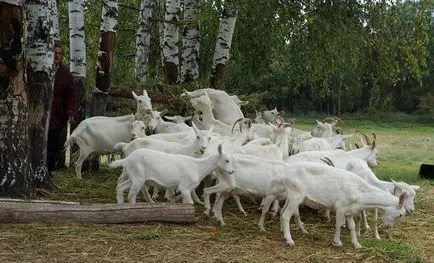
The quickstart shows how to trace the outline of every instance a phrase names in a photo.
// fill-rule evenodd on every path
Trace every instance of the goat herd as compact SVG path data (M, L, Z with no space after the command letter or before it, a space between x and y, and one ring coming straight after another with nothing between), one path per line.
M369 228L364 209L375 209L373 232L375 238L380 239L377 228L377 209L382 209L383 227L391 227L398 218L413 211L416 191L420 187L402 182L391 182L379 180L369 167L376 167L376 137L370 138L364 134L360 135L361 147L346 150L345 140L353 136L336 133L336 122L318 122L311 132L294 129L290 123L285 123L276 109L258 113L254 122L244 116L239 106L245 103L221 90L200 89L190 92L185 91L184 96L189 99L196 113L191 117L167 116L163 119L164 112L153 111L151 101L145 90L142 95L133 94L137 104L136 114L116 117L91 117L81 122L66 142L65 146L76 143L79 147L79 155L75 163L76 176L81 179L81 166L89 155L122 152L125 158L111 162L110 168L123 167L117 186L117 203L124 203L124 191L129 189L128 201L134 205L138 193L142 191L149 202L158 196L158 188L165 188L165 197L172 202L181 199L183 203L204 205L206 215L212 212L220 224L224 225L222 209L225 198L234 198L241 212L245 214L239 196L244 195L262 198L262 213L259 223L260 230L264 231L264 217L269 210L275 216L279 209L279 201L286 201L280 212L281 229L288 244L295 245L288 226L292 215L300 231L306 232L299 215L299 206L303 204L312 208L324 208L335 211L336 218L333 246L341 246L340 229L345 224L350 228L352 243L355 248L362 248L357 239L361 227L353 220L361 218L365 228ZM202 181L204 186L203 203L194 191ZM217 194L211 210L210 194ZM191 118L192 127L184 122ZM152 197L148 190L148 186L153 187Z

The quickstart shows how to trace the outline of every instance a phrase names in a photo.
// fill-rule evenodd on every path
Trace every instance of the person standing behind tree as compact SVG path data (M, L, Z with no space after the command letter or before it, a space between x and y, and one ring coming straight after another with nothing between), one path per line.
M67 125L67 121L74 122L77 114L77 108L75 100L75 90L71 73L70 73L69 68L62 63L63 53L63 48L59 42L54 42L54 58L55 74L53 96L51 107L51 114L49 124L47 147L47 167L49 172L56 170L56 163L58 159L62 154L63 146L65 139L64 133Z

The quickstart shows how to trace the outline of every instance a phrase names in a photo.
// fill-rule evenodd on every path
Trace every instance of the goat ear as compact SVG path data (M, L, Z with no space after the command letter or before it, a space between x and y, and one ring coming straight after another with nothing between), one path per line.
M407 192L403 192L400 196L399 199L399 203L401 209L402 207L403 206L405 201L407 198Z
M322 122L321 122L317 120L316 119L317 124L322 124Z
M243 106L247 105L249 102L250 101L240 101L240 105Z
M185 118L184 116L184 121L187 121L191 119L193 117L191 116L186 116Z
M218 151L219 155L222 155L222 146L220 143L218 146Z
M148 97L148 94L146 90L143 90L143 95Z
M420 189L420 186L416 185L412 185L412 187L415 191Z
M173 121L175 118L176 117L170 116L165 116L166 119Z

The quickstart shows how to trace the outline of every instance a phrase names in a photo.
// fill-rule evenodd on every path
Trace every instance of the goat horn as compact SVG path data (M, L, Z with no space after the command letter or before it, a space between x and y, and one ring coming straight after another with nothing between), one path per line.
M274 120L276 123L277 124L279 125L283 123L283 119L279 116L277 116ZM278 119L279 121L280 122L277 121Z
M361 131L357 131L360 133L361 133L364 138L365 138L367 145L372 145L371 141L367 135Z
M324 159L319 159L324 162L328 165L334 167L335 167L334 163L331 161L332 160L327 157L322 158Z
M337 122L335 121L337 120L332 117L327 117L325 118L321 121L322 123L330 121L333 122Z
M334 131L338 134L339 134L343 135L344 133L343 134L343 129L339 127L338 127L334 129L336 130Z
M356 142L355 145L357 148L358 150L360 148L358 144Z
M244 119L242 118L237 119L234 123L231 132L232 130L232 134L233 134L234 128L237 123L242 120Z
M284 123L283 126L284 124L284 128L291 127L292 127L292 124L290 123Z

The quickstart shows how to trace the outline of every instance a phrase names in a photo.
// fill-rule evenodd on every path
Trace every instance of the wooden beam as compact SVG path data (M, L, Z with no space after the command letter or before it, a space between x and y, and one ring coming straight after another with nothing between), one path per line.
M184 224L196 222L194 206L190 205L169 203L137 203L136 205L124 204L120 205L116 204L85 204L87 205L57 201L39 201L21 200L17 201L0 199L0 223L23 223L46 222L68 222L98 224L136 223L155 222L182 223Z

